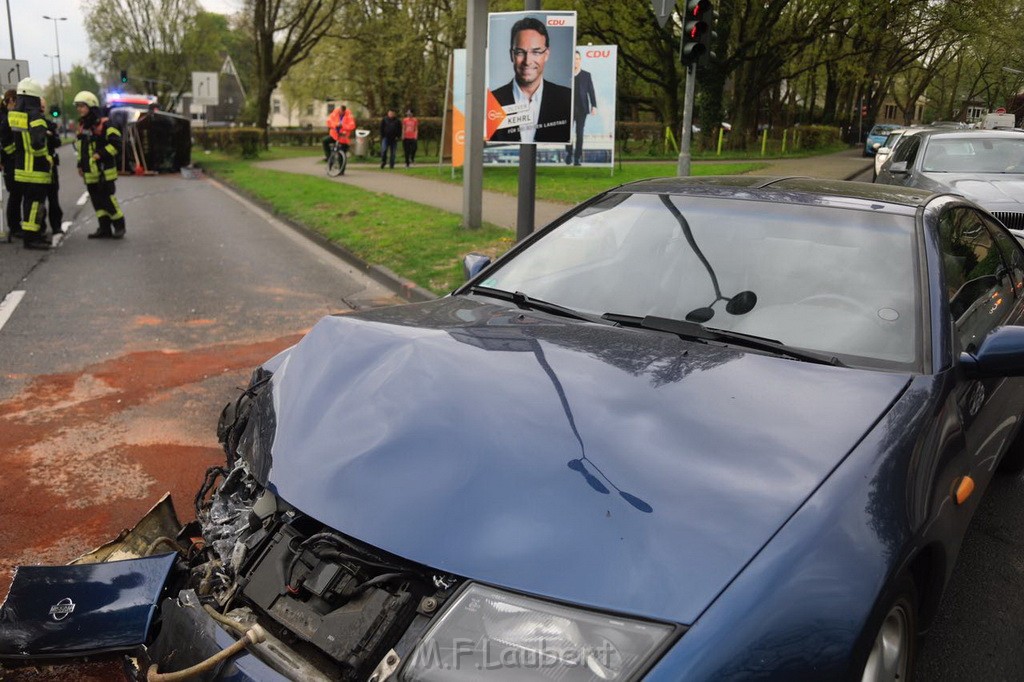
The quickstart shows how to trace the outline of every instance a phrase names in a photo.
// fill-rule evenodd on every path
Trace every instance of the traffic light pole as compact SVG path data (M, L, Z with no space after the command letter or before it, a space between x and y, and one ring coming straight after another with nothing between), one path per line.
M691 159L691 142L696 69L696 64L689 64L686 70L686 81L682 129L680 137L680 151L677 166L677 176L686 177L690 175Z

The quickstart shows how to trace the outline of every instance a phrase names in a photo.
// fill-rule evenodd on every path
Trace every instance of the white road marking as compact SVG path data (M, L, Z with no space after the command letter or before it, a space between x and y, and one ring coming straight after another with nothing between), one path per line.
M83 206L87 202L89 197L88 192L84 192L79 198L76 203L77 206Z
M57 234L52 237L51 248L55 248L59 247L63 240L65 235L63 234Z
M2 329L11 316L18 305L26 293L24 290L15 290L8 294L0 304L0 329Z
M72 221L63 221L61 225L61 229L64 234L68 234L70 226L73 224Z

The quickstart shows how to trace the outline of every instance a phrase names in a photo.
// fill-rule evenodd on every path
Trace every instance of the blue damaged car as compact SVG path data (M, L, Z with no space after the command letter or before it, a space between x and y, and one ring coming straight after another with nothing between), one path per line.
M995 471L1024 465L1020 419L1024 406L1024 250L997 220L963 197L885 186L791 178L662 178L619 186L583 203L494 262L467 259L469 281L437 301L323 318L300 342L254 370L251 384L222 414L219 431L227 460L207 472L194 501L197 520L181 528L167 508L86 564L18 572L0 619L0 657L8 663L103 651L125 651L140 676L178 672L236 679L661 681L911 679L918 633L931 622L973 513Z

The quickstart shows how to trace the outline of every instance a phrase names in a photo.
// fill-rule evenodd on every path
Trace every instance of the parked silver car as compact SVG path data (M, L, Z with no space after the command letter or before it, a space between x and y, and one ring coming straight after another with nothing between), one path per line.
M1024 131L970 130L925 130L900 142L880 169L875 182L960 194L982 206L1010 228L1024 230Z
M902 138L906 135L915 135L930 128L920 127L913 127L909 128L900 128L892 131L883 143L876 149L876 153L874 157L873 178L877 178L879 172L882 166Z

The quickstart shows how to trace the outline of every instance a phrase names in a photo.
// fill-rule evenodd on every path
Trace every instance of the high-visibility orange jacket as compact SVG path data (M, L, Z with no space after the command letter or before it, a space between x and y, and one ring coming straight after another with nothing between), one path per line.
M346 109L343 116L340 106L332 111L327 120L327 126L331 137L337 142L344 144L350 144L350 136L357 126L354 117L350 109Z

